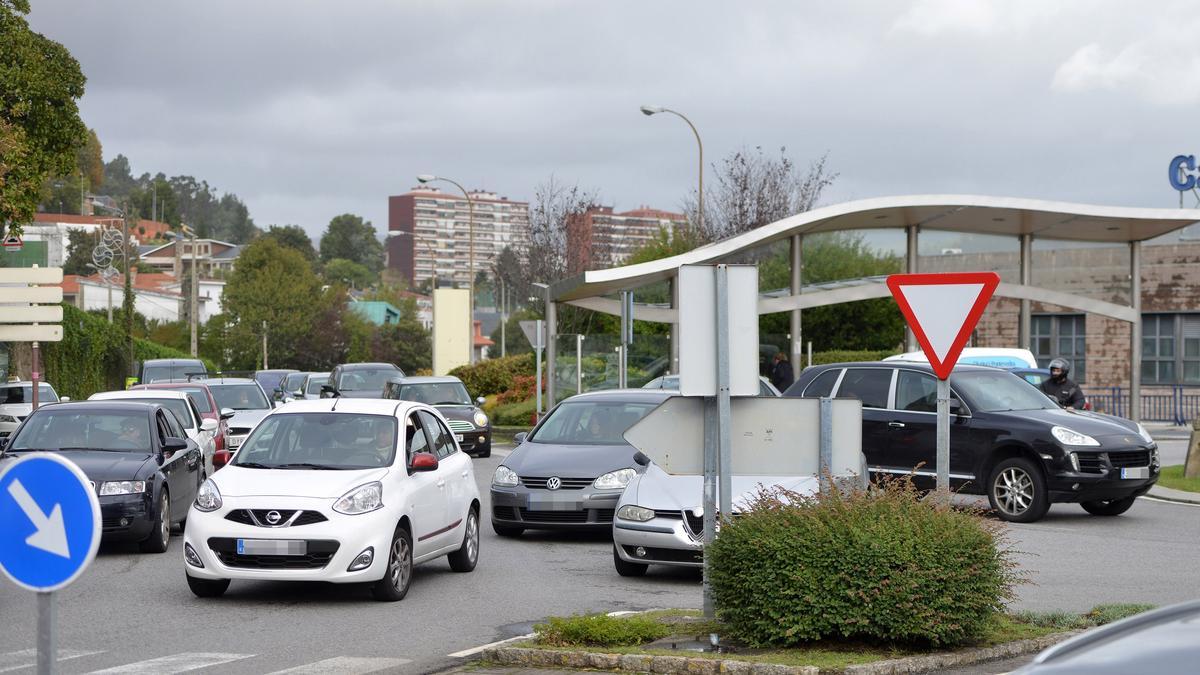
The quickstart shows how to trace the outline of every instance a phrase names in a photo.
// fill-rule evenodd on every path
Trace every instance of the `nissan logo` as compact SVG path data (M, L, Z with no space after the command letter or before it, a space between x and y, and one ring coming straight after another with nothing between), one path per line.
M266 514L266 519L269 524L274 525L278 524L282 518L280 512L272 510Z
M547 489L552 490L556 490L561 487L562 483L561 479L558 477L552 477L547 480L546 485Z

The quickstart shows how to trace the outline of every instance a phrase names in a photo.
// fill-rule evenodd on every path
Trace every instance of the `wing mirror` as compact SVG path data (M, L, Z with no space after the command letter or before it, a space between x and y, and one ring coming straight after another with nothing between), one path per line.
M437 458L433 454L422 452L414 454L409 466L410 471L417 472L433 471L437 469L439 465Z
M633 456L633 461L637 464L644 467L649 465L651 463L651 459L641 451L636 451Z
M235 415L235 411L230 408L220 408L220 419L227 420L231 418Z
M483 406L486 401L486 397L480 396L475 399L475 403L479 406Z
M202 419L200 426L201 431L208 432L214 432L219 428L219 423L217 420L209 419Z
M335 387L329 384L321 385L321 396L324 398L337 397L338 393Z
M186 439L175 437L168 437L163 440L162 445L163 455L165 459L170 459L176 452L187 449L188 444Z
M522 444L528 436L528 432L520 432L515 434L513 438L515 444L518 445Z

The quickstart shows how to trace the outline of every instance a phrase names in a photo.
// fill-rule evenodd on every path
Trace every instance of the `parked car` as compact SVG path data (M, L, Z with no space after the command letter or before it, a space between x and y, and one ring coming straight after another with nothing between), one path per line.
M1099 413L1062 409L1027 382L1005 369L958 365L951 376L950 487L987 495L994 511L1005 520L1030 523L1043 517L1053 502L1077 502L1091 514L1110 517L1124 512L1159 479L1158 447L1144 427L1133 421ZM784 395L812 397L830 396L859 398L863 403L863 449L872 474L911 475L919 486L931 486L936 474L936 382L929 365L900 361L832 364L807 368Z
M182 391L190 395L194 404L203 419L217 421L218 427L214 440L213 470L223 467L231 456L228 444L229 429L228 420L233 417L234 411L230 409L221 409L207 384L194 380L186 383L162 383L133 385L130 390L161 390Z
M205 482L190 513L185 535L184 560L188 585L198 597L218 596L226 591L231 579L371 583L375 598L387 601L402 600L410 586L414 565L447 555L453 571L473 571L478 559L480 501L471 461L458 448L444 420L434 408L416 403L375 400L295 401L272 412L257 426L228 467Z
M160 553L168 549L171 526L186 519L188 506L196 497L203 466L200 449L186 434L173 414L162 404L125 401L87 401L67 404L51 404L34 411L0 449L8 455L45 451L58 453L78 465L93 483L100 504L103 541L137 541L142 551Z
M1200 659L1200 601L1191 601L1149 611L1089 630L1044 650L1029 664L1015 671L1012 675L1124 675L1130 673L1152 673L1156 675L1190 675L1197 671L1197 663Z
M647 382L642 388L647 389L679 390L679 374L669 374L653 379ZM761 376L759 378L759 396L767 396L776 397L781 396L781 392L772 384L768 378Z
M492 425L488 417L477 405L484 403L482 396L473 402L460 378L451 376L427 377L405 377L393 379L385 385L384 398L418 402L433 406L443 415L461 448L469 455L486 458L491 456Z
M274 408L273 403L257 382L249 378L222 377L205 379L204 383L212 393L223 416L227 412L232 413L228 419L229 433L227 441L228 450L231 457L236 454L238 448L258 422Z
M150 359L142 362L137 382L144 384L149 384L157 382L186 382L195 377L203 377L207 375L207 368L200 359Z
M270 399L275 401L282 400L286 391L284 387L284 381L287 375L301 372L294 369L276 369L272 370L263 370L255 371L253 378L259 384Z
M330 372L312 372L306 374L300 389L303 395L299 395L295 398L304 400L322 398L322 388L328 381Z
M32 398L33 386L31 381L12 380L4 383L0 383L0 439L9 436L32 411ZM38 388L39 404L59 402L59 397L49 383L39 382Z
M633 389L589 392L568 398L554 407L528 435L516 434L517 447L496 469L491 482L492 527L500 536L518 536L526 529L568 529L611 530L614 513L622 491L636 472L633 460L634 449L624 440L623 433L673 393L662 390Z
M158 403L175 415L189 439L195 442L200 449L204 461L202 479L214 473L215 438L219 425L215 420L202 418L188 393L180 391L158 390L121 390L93 394L88 400L131 400Z
M383 396L384 387L388 381L406 376L402 370L393 364L387 363L352 363L338 365L331 372L327 383L321 387L322 397L379 398Z
M285 376L282 383L281 388L283 392L282 400L286 402L304 398L303 393L303 383L310 373L300 371L296 371Z

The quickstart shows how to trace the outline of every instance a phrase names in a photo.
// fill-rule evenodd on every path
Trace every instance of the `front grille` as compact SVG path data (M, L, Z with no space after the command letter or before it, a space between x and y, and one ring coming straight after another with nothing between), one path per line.
M646 552L646 556L637 556L635 552L638 547L625 545L624 548L628 556L636 560L642 560L672 562L703 563L703 550L688 550L653 547L643 547Z
M1150 462L1150 451L1141 450L1140 451L1120 452L1114 452L1108 453L1108 458L1112 466L1116 468L1135 467L1140 467L1149 466Z
M682 518L682 512L675 510L654 510L655 516L659 518L677 519L677 520Z
M470 432L473 431L475 427L469 422L461 420L448 420L448 426L453 432L460 433Z
M515 508L511 506L493 506L493 514L495 518L505 520L516 520Z
M1104 461L1101 453L1089 453L1079 452L1077 455L1079 462L1081 472L1086 473L1103 473L1105 469Z
M1080 466L1080 471L1086 473L1104 473L1109 467L1116 468L1141 467L1150 466L1150 451L1146 450L1107 453L1103 452L1077 452Z
M588 522L588 512L583 510L577 511L552 511L532 510L524 508L520 508L520 515L522 520L529 522L560 523L584 523Z
M566 490L576 490L585 488L591 485L595 480L595 478L571 478L559 477L562 485L559 489ZM550 477L542 477L520 476L520 482L526 487L532 489L548 489L546 483Z
M268 509L238 509L227 514L226 519L235 522L243 524L264 527L283 527L294 516L296 511L284 509L277 510L281 517L278 525L270 525L266 515L272 510ZM324 515L316 511L303 511L290 526L298 526L324 522L328 520Z
M299 556L273 555L241 555L236 553L236 540L231 538L209 538L208 543L209 547L222 563L230 567L250 569L320 569L325 567L336 553L339 546L338 542L325 540L307 540L307 555Z
M248 427L229 427L229 435L240 436L244 436L248 434L252 430Z
M696 516L690 511L685 512L686 525L690 533L698 537L702 536L704 531L704 520L703 516Z
M594 522L605 522L610 523L613 521L615 513L615 509L595 509L595 518Z

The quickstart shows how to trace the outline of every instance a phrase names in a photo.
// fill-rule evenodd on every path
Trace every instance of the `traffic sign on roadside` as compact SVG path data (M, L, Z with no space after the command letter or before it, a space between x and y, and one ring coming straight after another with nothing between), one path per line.
M897 274L887 277L887 285L938 378L947 380L956 362L1000 281L999 276L993 272L969 272L963 273L920 274Z
M22 250L23 246L23 241L19 236L11 234L3 239L3 247L6 252L18 252Z

